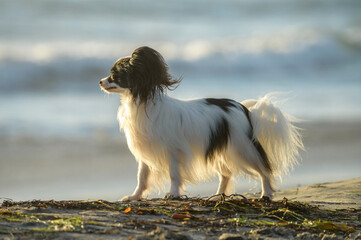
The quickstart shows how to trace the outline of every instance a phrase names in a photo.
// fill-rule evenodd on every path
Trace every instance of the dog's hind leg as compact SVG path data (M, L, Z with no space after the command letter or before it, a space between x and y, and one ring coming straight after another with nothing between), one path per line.
M228 186L228 184L230 179L231 178L220 174L219 175L219 180L220 180L217 192L216 194L221 194L225 193Z
M275 190L274 191L273 182L274 180L271 172L268 171L268 169L262 168L258 166L254 165L252 166L253 170L257 172L259 176L261 181L262 187L261 199L267 199L272 200L273 194Z
M230 182L232 175L231 171L224 165L217 165L220 167L215 171L217 171L219 178L219 182L218 189L215 196L212 196L209 200L213 201L217 201L222 199L222 194L228 194L232 193L232 187Z
M123 197L120 201L139 200L141 199L144 192L149 186L148 187L149 175L150 173L149 168L144 162L140 161L139 160L138 173L138 183L136 188L132 195L127 196Z
M247 151L247 149L240 150L239 151L240 147L234 152L233 157L233 161L238 164L239 168L242 169L242 168L246 170L245 172L250 174L252 176L259 176L262 183L262 193L261 198L267 198L271 199L274 192L273 184L274 182L272 171L268 164L265 164L263 159L259 155L256 151ZM251 145L253 149L253 147L255 146Z
M260 176L262 184L262 192L261 199L264 199L269 198L267 199L272 200L273 195L274 191L272 184L273 179L271 177L261 173L260 172Z
M223 175L222 174L218 172L219 178L219 184L218 189L216 195L215 195L208 199L211 201L218 201L222 199L222 194L226 194L227 189L229 186L230 177Z

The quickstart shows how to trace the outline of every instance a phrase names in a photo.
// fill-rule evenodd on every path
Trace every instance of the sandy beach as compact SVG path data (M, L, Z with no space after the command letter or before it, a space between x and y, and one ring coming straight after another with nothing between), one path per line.
M1 20L0 27L0 150L0 239L269 239L360 239L361 159L361 30L360 17L361 1L320 0L316 1L220 1L216 0L202 1L116 1L54 1L34 0L30 1L0 1ZM276 179L274 202L258 201L261 185L259 179L251 179L246 176L234 176L233 182L236 195L223 197L219 202L207 200L216 192L218 185L217 174L209 181L185 186L182 199L162 200L169 187L169 182L158 192L150 192L143 201L122 203L116 201L132 193L137 183L137 163L128 148L124 133L120 133L116 114L120 103L118 94L107 94L99 89L99 81L110 74L110 69L118 58L129 56L137 47L148 46L157 50L164 58L174 79L184 79L174 91L166 91L169 96L181 99L212 98L227 98L239 101L259 98L270 92L279 92L278 105L282 111L302 120L296 124L301 128L305 147L299 164L286 175Z
M141 201L121 202L110 202L102 200L62 201L27 201L23 202L3 201L0 211L0 238L5 239L100 239L266 239L361 239L361 178L357 178L338 182L317 184L277 192L275 200L271 202L258 200L252 196L233 195L224 197L219 201L210 201L206 198L187 198L167 200L163 199L146 199Z
M280 200L286 196L289 200L302 202L306 202L310 204L319 206L320 208L329 209L361 209L361 178L355 178L353 179L329 183L323 183L313 184L296 188L288 189L280 191L275 194L275 200Z

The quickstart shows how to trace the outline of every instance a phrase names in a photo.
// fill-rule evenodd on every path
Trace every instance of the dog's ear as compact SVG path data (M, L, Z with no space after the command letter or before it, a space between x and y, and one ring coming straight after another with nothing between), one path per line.
M166 89L172 89L170 88L181 81L179 80L175 80L168 72L168 67L160 53L149 47L140 47L133 52L129 62L130 66L132 70L130 74L129 88L135 100L139 99L141 103L146 103L148 100L153 98L156 93L162 92Z

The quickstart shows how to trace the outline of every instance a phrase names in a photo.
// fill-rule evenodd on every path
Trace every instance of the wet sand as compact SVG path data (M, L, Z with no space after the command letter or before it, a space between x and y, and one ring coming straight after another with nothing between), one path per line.
M23 135L9 136L0 135L0 198L9 198L15 201L38 199L71 200L91 199L105 199L109 201L115 201L132 192L136 185L137 164L127 147L125 140L119 133L119 129L113 129L118 133L111 137L104 131L98 130L88 137L77 138L48 136L44 137ZM352 178L360 177L361 161L361 122L357 121L349 122L307 122L302 124L306 151L302 153L302 161L289 175L285 176L282 183L277 185L277 189L287 189L299 186L306 186L311 184L337 181ZM186 186L186 196L209 196L215 193L217 186L217 178L212 182ZM247 179L239 178L236 183L235 193L244 193L253 188L255 192L260 191L260 185ZM162 197L168 189L164 189L159 195L155 194L149 195L153 197Z

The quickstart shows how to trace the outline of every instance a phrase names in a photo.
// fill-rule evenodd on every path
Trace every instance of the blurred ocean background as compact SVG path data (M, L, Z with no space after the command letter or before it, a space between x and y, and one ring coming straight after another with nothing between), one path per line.
M115 200L132 192L136 184L136 163L127 148L123 134L119 132L116 114L119 103L119 95L107 95L99 89L98 81L109 74L109 69L118 58L130 55L135 48L145 45L155 48L163 55L175 77L184 77L181 85L173 92L167 92L171 96L184 99L207 97L224 97L239 100L260 97L269 92L287 92L280 97L288 100L280 104L281 109L305 121L299 125L304 129L306 151L302 153L303 162L279 184L279 189L314 183L361 177L361 1L312 0L264 0L190 1L110 0L104 1L0 0L0 201L7 198L15 200L48 199L85 199L92 198ZM208 196L216 191L217 181L188 187L186 194ZM236 187L238 194L255 187L255 191L260 191L260 183L239 177Z

